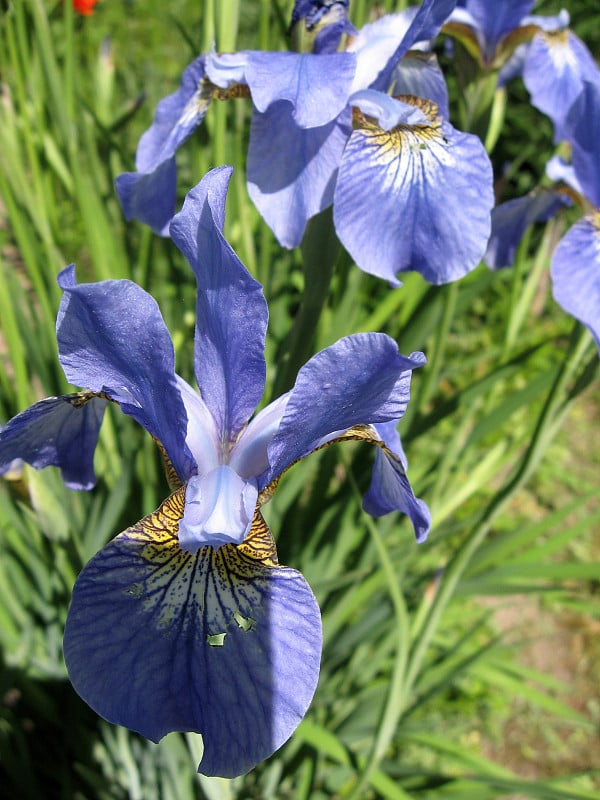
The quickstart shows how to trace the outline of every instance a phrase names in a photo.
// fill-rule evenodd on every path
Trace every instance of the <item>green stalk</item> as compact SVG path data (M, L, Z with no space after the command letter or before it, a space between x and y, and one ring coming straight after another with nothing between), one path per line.
M305 280L303 297L300 308L291 329L285 354L278 366L273 389L275 397L290 389L294 382L298 371L311 354L317 325L328 296L331 278L340 247L333 225L331 209L326 209L309 221L301 247Z
M396 624L397 646L385 705L370 752L363 767L357 784L353 787L348 796L351 800L364 797L366 788L369 784L395 733L399 719L406 704L405 683L410 638L410 627L408 611L400 585L387 549L372 517L366 516L365 521L378 556L381 568L385 576L388 591L393 605ZM361 494L352 474L349 463L347 463L347 472L355 497L360 501Z
M449 334L454 317L458 295L459 287L458 282L454 282L444 287L445 299L442 321L437 330L433 352L428 364L424 371L424 377L415 410L423 411L439 384L440 373L444 363Z

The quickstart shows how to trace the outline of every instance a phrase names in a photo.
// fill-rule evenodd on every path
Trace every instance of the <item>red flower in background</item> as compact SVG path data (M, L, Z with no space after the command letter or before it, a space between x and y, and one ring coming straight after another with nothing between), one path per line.
M76 11L83 15L91 15L98 0L73 0L73 6Z

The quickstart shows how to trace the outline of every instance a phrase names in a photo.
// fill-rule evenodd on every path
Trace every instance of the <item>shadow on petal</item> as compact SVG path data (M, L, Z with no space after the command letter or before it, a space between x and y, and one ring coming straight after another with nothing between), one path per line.
M199 769L203 774L231 777L245 773L280 747L298 726L312 699L318 678L321 647L321 622L317 602L300 572L278 565L272 537L259 511L247 540L241 546L203 547L192 555L178 548L177 529L184 509L184 486L164 502L158 510L119 535L92 559L76 581L65 633L65 659L74 688L93 709L110 722L123 725L155 741L171 731L201 732L205 749Z

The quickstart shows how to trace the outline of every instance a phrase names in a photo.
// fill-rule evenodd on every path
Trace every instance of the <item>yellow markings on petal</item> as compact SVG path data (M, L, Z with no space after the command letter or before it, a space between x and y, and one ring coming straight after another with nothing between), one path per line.
M600 235L600 209L597 209L589 215L590 222L595 229L597 234Z
M376 152L376 160L388 164L405 153L414 154L428 149L430 145L446 146L447 142L442 130L442 121L437 104L432 101L411 95L399 95L394 98L414 106L420 109L428 119L429 123L413 124L406 124L402 123L389 130L382 129L374 119L365 115L357 108L353 108L353 126L364 138L364 147L371 148Z
M152 437L158 448L162 456L165 468L165 472L169 488L173 491L181 487L182 483L163 445L155 436Z
M70 404L73 407L77 409L81 408L94 398L99 398L107 400L111 399L103 393L99 393L88 391L86 390L64 396L64 400Z
M193 553L182 550L178 543L178 527L185 509L185 486L182 486L166 499L158 509L119 535L115 541L121 561L126 560L131 580L124 593L133 601L141 603L153 626L164 636L201 637L211 647L227 646L227 634L236 631L251 634L264 616L261 612L270 571L279 566L273 537L260 512L256 512L251 530L242 545L224 545L217 549L206 545Z

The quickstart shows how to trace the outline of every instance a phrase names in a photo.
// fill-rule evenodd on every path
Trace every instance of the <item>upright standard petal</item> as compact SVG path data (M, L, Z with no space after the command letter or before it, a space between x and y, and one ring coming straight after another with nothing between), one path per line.
M355 426L397 420L404 414L409 398L409 390L412 370L424 364L426 358L419 352L406 357L399 353L396 343L385 334L369 333L349 335L315 355L299 370L296 382L290 393L280 425L268 447L270 470L258 486L262 488L298 459L306 455L330 437Z
M272 53L256 51L248 54L246 77L251 92L253 103L262 114L275 102L284 100L292 104L292 117L300 128L320 127L334 120L347 105L356 66L356 56L352 53L311 54L301 53Z
M360 268L399 286L397 273L410 270L420 272L429 283L443 284L460 278L476 267L484 254L490 231L490 214L494 203L491 165L482 143L476 136L459 132L439 116L435 105L416 98L403 98L423 109L431 122L427 125L399 125L389 131L357 112L355 116L357 127L352 134L344 152L334 195L334 221L338 237Z
M93 464L94 454L107 401L91 393L82 392L76 394L47 398L35 404L10 420L0 431L0 474L6 474L15 458L20 458L37 469L52 466L59 467L66 486L71 489L91 489L96 481Z
M226 193L232 170L229 166L211 170L187 195L181 212L174 217L170 230L173 240L188 260L195 274L198 288L195 354L196 377L204 401L214 417L221 435L221 443L227 451L255 409L263 393L266 372L264 349L268 312L261 285L251 277L223 235Z
M600 210L581 219L573 225L557 245L552 258L551 271L554 298L562 308L589 328L600 351Z
M523 17L529 13L535 4L535 0L504 0L500 3L490 4L489 0L466 0L464 6L473 19L479 42L484 63L489 64L493 61L499 44L502 38L520 25Z
M252 119L247 166L248 191L252 200L282 246L289 248L297 247L301 243L308 219L331 205L337 171L350 132L350 109L344 110L335 120L321 127L306 129L299 128L293 118L293 108L289 102L281 101L273 104L265 114L255 112Z
M60 361L68 381L97 393L104 393L162 443L180 479L184 482L195 470L195 464L186 443L187 415L175 377L173 345L155 300L137 285L127 280L110 280L87 284L76 284L74 264L60 272L58 282L64 292L59 309L56 328Z
M303 577L294 570L278 566L270 533L258 513L249 539L242 547L202 548L192 555L179 548L175 529L184 509L181 489L154 513L121 534L93 558L77 579L67 620L64 645L65 658L72 684L85 701L108 721L128 727L155 741L171 731L201 732L205 748L199 769L203 774L230 777L243 774L280 747L294 731L309 706L317 683L321 648L321 623L317 602Z
M554 141L558 142L567 136L565 124L570 107L582 90L584 80L600 82L600 72L585 44L570 29L561 32L551 33L541 32L535 35L528 49L523 74L524 83L530 94L532 104L550 118L554 125Z

